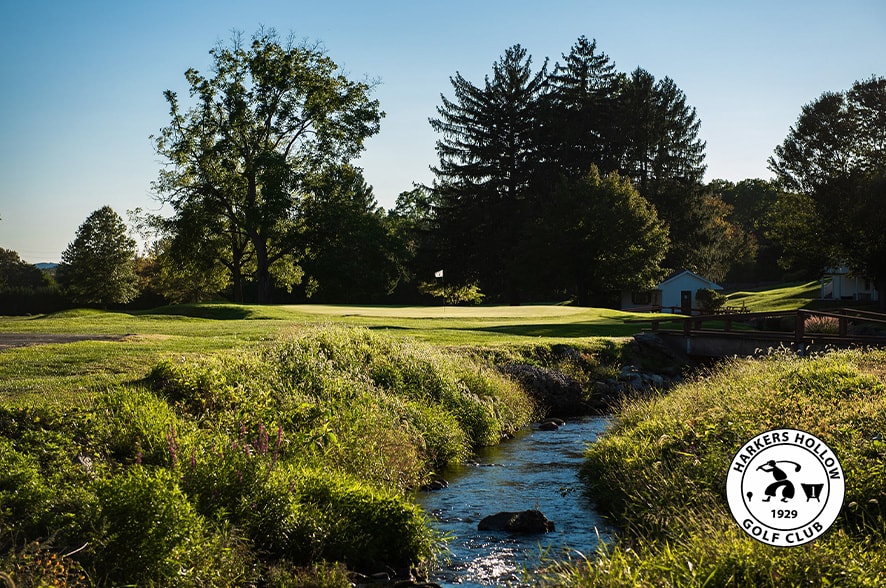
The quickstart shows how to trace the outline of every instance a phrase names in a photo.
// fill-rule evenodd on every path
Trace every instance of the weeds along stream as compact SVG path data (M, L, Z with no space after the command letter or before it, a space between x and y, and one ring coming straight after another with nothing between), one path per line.
M600 540L606 540L611 531L584 492L578 474L586 446L604 432L611 422L609 417L596 416L572 420L556 431L542 431L535 427L520 432L514 439L484 450L471 463L450 468L444 476L449 483L448 488L419 494L417 501L433 517L437 528L451 537L449 560L431 578L441 585L468 588L505 585L516 586L531 578L533 571L546 562L593 553ZM478 523L483 517L503 511L521 511L535 508L541 510L555 525L555 531L540 535L520 535L503 532L478 531Z

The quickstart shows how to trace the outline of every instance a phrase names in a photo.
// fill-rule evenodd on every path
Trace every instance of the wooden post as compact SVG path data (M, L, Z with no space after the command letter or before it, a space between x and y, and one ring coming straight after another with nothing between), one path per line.
M846 338L848 335L848 318L845 309L841 309L836 311L841 315L839 319L839 338Z
M807 314L801 310L798 310L796 315L795 334L795 343L801 343L804 337L805 333L805 321Z

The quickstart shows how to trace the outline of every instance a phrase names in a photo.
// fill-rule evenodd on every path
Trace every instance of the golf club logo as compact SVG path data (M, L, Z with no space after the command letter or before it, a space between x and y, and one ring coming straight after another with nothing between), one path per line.
M745 532L765 544L784 547L797 546L813 541L825 532L835 521L842 507L845 491L845 481L842 468L836 456L828 446L814 435L794 429L777 429L760 434L742 446L731 462L727 478L727 499L733 517Z

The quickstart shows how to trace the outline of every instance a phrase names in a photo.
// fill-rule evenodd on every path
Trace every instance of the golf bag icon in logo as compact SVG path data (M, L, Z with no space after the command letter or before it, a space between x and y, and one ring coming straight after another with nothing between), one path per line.
M779 429L760 434L744 445L733 458L727 479L727 497L732 515L745 532L761 542L777 546L793 546L805 544L817 538L833 524L842 506L845 488L842 469L834 453L818 438L805 432L791 429Z

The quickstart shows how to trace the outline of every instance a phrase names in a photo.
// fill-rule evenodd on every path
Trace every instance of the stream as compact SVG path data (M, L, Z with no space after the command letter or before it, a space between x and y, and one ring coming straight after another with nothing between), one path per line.
M599 540L609 536L609 529L583 493L583 485L577 475L582 463L584 448L606 429L610 418L597 416L571 420L557 431L542 431L534 427L495 447L483 449L472 464L456 466L444 473L449 488L419 494L417 501L436 521L436 528L451 537L449 561L432 575L431 580L443 586L466 588L493 586L521 586L525 571L531 572L546 560L593 553ZM541 535L515 535L502 532L478 531L477 526L483 517L503 511L521 511L535 508L541 510L556 526L555 531Z

